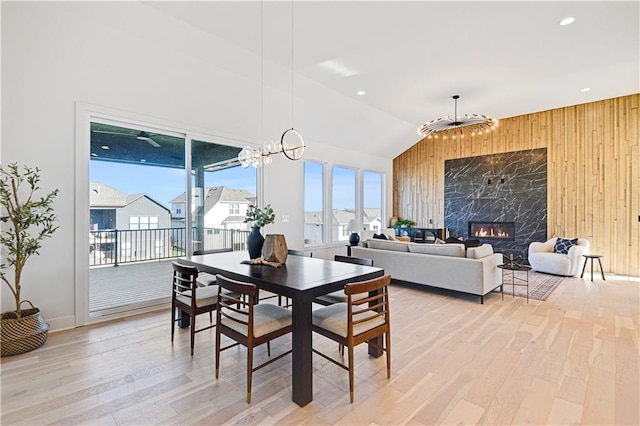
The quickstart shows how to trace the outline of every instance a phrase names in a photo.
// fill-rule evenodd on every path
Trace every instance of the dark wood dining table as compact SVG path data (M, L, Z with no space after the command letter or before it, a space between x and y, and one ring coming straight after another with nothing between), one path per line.
M227 252L221 253L188 256L180 259L180 262L195 266L200 271L222 275L236 280L254 283L261 289L290 298L292 302L292 400L300 406L304 406L313 400L312 363L312 301L317 297L343 288L347 283L376 278L384 275L384 269L302 256L288 256L285 264L278 268L265 265L251 265L240 263L248 258L247 252ZM377 358L383 353L374 345L369 345L369 354Z

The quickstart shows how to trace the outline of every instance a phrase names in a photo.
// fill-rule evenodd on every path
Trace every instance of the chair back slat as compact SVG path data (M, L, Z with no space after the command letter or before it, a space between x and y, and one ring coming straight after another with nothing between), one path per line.
M311 252L307 252L300 250L289 249L288 252L289 255L307 257L313 257L313 255Z
M197 285L198 270L194 267L181 264L177 262L172 262L173 272L173 292L180 294L188 290L192 290L193 294L195 294L195 289Z
M391 279L389 274L379 278L355 283L350 283L345 286L345 292L348 298L347 307L347 316L348 336L354 337L354 327L358 325L374 321L382 317L385 323L388 325L389 319L388 289ZM361 298L353 298L356 294L376 292L376 294Z
M355 264L365 266L374 266L373 261L373 259L355 257L339 255L335 255L334 257L334 261Z
M255 284L242 282L225 277L221 275L217 275L216 280L219 287L218 302L218 312L219 318L223 317L228 320L242 325L246 327L249 333L253 333L253 311L259 291ZM223 293L223 289L240 295L240 299L226 293Z

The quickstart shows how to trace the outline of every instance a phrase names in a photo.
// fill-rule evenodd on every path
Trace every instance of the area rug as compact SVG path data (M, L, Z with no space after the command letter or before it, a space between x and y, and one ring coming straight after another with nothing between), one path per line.
M542 301L546 300L549 296L567 277L551 275L533 271L529 271L529 298ZM516 285L512 291L511 278L511 273L504 273L504 289L505 297L513 294L518 297L527 298L527 288L523 285ZM516 272L516 277L524 277L526 273L522 272ZM519 284L523 282L517 279L515 283ZM499 288L495 291L499 292Z

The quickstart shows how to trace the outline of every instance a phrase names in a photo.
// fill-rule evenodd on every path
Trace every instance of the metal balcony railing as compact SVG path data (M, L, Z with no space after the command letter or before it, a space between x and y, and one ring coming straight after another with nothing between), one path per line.
M186 228L160 228L158 229L134 230L108 230L90 231L89 240L89 266L106 265L115 265L126 263L174 258L186 255ZM250 231L230 229L206 228L199 234L195 227L192 231L192 240L194 244L194 250L226 250L241 251L246 249L246 237Z

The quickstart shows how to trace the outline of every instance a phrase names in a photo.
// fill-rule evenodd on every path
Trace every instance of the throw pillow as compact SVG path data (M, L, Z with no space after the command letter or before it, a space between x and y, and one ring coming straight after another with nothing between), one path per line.
M387 238L385 234L374 234L373 237L375 239L387 240Z
M578 244L578 238L573 239L557 238L554 247L554 253L564 254L568 254L570 248L573 246Z
M480 245L480 241L477 239L469 239L464 241L465 248L470 248L479 247Z

